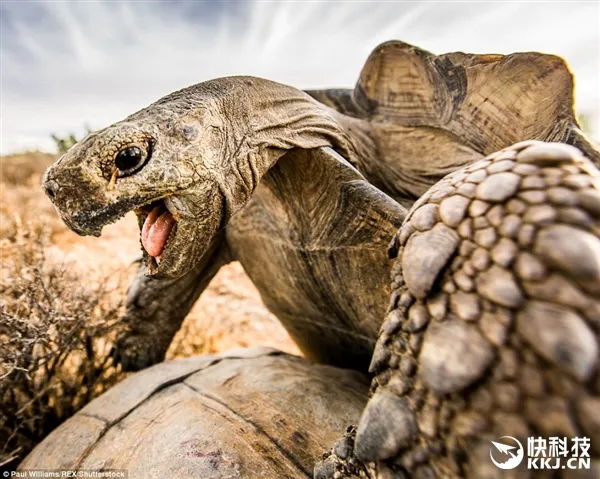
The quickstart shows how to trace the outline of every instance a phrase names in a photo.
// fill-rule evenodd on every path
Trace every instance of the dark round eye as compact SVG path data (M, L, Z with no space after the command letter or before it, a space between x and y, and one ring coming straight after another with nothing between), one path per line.
M144 152L137 146L130 146L120 151L115 158L115 164L121 173L129 174L133 173L144 164L145 156Z

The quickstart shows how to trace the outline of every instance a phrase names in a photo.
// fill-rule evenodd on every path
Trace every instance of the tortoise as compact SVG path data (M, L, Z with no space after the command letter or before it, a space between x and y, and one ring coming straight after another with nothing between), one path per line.
M317 364L267 348L232 350L225 354L201 356L165 362L131 376L91 402L56 429L29 454L18 468L23 473L28 470L126 470L130 478L188 478L217 479L241 477L303 479L312 475L314 460L348 422L357 421L368 397L368 376L352 370Z
M128 295L125 332L115 346L115 359L126 369L140 369L161 360L170 341L196 299L222 264L238 259L258 289L266 306L280 319L306 356L320 362L373 374L372 396L358 425L343 440L355 446L351 456L332 453L314 469L316 477L428 477L493 476L486 458L490 438L555 433L570 437L585 434L600 445L600 410L597 339L600 273L598 165L600 154L580 130L573 111L573 78L562 58L536 53L518 53L505 56L452 53L438 56L395 40L377 47L366 62L355 88L303 92L292 87L253 77L223 77L180 90L115 124L86 137L48 169L42 184L65 222L77 233L99 235L103 226L134 210L139 219L144 257ZM592 446L594 458L600 457L600 447Z

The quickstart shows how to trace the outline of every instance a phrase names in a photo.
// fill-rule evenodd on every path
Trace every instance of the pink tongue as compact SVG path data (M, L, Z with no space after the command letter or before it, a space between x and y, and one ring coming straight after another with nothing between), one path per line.
M143 247L150 256L156 257L161 255L173 226L176 222L171 213L166 209L164 205L159 205L152 210L144 222L141 235Z

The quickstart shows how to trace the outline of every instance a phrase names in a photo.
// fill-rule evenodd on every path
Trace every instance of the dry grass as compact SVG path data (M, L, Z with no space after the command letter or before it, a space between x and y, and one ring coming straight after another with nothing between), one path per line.
M118 320L119 306L118 299L107 293L108 282L104 281L87 284L66 264L62 265L46 260L47 229L38 224L20 224L14 239L3 239L2 246L9 259L3 262L0 307L0 435L0 466L12 464L62 421L70 416L95 396L118 381L122 374L109 364L108 355L111 330Z
M35 187L39 186L41 177L48 166L52 164L57 157L51 154L34 151L22 154L8 155L0 158L1 171L2 175L1 180L3 185L31 186Z
M92 398L123 377L121 372L110 366L107 357L114 327L118 320L127 284L133 273L130 263L139 255L139 231L134 217L130 215L117 224L106 227L101 238L78 237L64 226L39 187L41 176L54 157L39 152L0 158L0 238L2 283L0 289L0 468L12 468L43 437ZM233 347L267 345L294 353L299 352L280 324L264 307L256 290L237 262L220 270L191 312L167 353L168 358L219 352Z

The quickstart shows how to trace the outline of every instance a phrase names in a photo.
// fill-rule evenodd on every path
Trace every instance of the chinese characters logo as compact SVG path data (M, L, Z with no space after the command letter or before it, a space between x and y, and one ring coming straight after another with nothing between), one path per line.
M527 469L589 469L591 462L589 453L590 445L590 439L586 437L569 438L565 437L528 437L527 442ZM499 469L515 469L524 459L524 449L522 445L516 438L509 436L503 436L497 441L491 441L490 456L491 460Z

